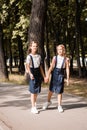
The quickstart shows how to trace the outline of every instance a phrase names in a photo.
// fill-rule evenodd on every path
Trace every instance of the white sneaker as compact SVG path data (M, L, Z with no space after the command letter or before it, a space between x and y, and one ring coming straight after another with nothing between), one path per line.
M36 107L32 107L31 109L31 113L36 114L38 114L38 111Z
M50 101L51 102L46 102L43 106L43 110L46 110L48 107L49 106L53 103Z
M62 107L63 106L58 106L58 111L61 113L64 111Z

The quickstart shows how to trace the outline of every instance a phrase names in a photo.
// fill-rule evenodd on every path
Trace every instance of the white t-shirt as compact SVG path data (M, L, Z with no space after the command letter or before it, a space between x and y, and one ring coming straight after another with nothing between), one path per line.
M61 68L63 61L65 57L58 55L57 54L57 61L56 61L56 57L56 56L52 57L55 59L55 63L56 62L57 62L56 67L57 68ZM65 67L65 61L63 67L64 69Z
M41 62L41 56L38 54L32 55L34 54L29 54L28 56L27 54L26 63L30 65L30 67L33 67L32 65L32 61L30 55L32 56L34 67L34 68L38 68L40 66Z

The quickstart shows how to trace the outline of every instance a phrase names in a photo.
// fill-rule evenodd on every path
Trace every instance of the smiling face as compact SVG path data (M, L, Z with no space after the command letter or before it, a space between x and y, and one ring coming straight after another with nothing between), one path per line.
M65 49L64 45L58 45L57 48L57 54L61 55L59 56L64 56L65 54Z
M31 46L30 49L31 47L31 52L32 54L36 54L38 50L38 44L34 42L32 42Z

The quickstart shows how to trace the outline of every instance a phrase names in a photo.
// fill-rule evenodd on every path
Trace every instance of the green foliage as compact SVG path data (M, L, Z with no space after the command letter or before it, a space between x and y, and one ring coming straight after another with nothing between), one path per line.
M7 13L8 8L9 7L5 5L7 4L3 4L1 7L0 16L0 20L2 24L6 19L7 15L8 17L8 11Z
M24 52L27 50L28 29L29 27L31 11L32 0L0 0L0 23L4 24L3 25L3 41L7 54L9 54L9 42L11 42L11 47L13 56L14 55L18 55L18 41L17 36L20 36L21 40L22 40ZM49 43L50 43L49 48L51 55L51 56L54 55L54 50L55 44L63 43L67 47L68 53L68 54L72 54L72 48L74 48L76 34L75 33L76 26L75 22L76 18L76 9L75 11L76 5L76 0L69 0L71 1L65 0L48 0L47 11L47 21L48 23L47 27L48 31L48 35ZM84 43L84 47L87 48L87 28L86 30L87 23L86 18L87 20L87 0L83 7L83 5L82 2L86 0L82 0L80 4L81 16L82 37ZM86 55L87 51L85 48L85 53ZM45 42L46 40L46 34L45 36Z
M12 36L12 39L16 38L18 35L22 38L20 39L24 41L25 39L25 34L24 36L25 32L25 31L29 26L29 19L27 18L23 15L21 15L18 23L15 25Z
M11 47L13 55L16 54L14 55L18 55L18 47L17 47L18 45L17 36L20 36L23 44L24 48L27 48L27 37L29 25L29 19L31 11L31 0L4 0L2 1L0 0L0 21L3 25L3 40L5 41L4 44L5 48L7 48L7 50L6 50L9 55L9 42L11 42Z
M75 35L75 26L76 26L75 24L76 20L75 22L76 16L76 9L75 11L76 5L75 0L68 1L66 0L59 0L57 1L53 0L49 0L48 3L48 10L47 14L48 18L48 30L49 34L48 35L50 42L51 43L53 43L53 47L55 42L59 44L60 43L62 43L66 45L67 46L73 46L75 41L74 37ZM82 11L81 16L81 20L84 26L82 26L82 32L85 28L84 22L87 16L87 0L85 4L84 3L82 8L82 0L80 4L81 5L80 8ZM86 34L87 34L86 30L85 33ZM67 50L71 51L70 49ZM84 36L83 39L84 41Z

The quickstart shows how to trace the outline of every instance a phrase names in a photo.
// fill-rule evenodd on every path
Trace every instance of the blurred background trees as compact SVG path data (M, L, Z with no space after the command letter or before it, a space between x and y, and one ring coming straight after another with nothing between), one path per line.
M77 76L82 77L87 77L87 1L85 0L32 0L20 0L22 1L16 0L0 0L0 77L3 77L7 79L9 78L9 73L13 73L14 72L14 68L16 68L18 73L20 74L24 74L24 65L27 53L28 46L30 42L30 41L34 40L38 42L39 44L39 49L42 56L44 62L44 57L48 67L50 66L50 62L52 57L56 52L55 48L57 43L58 44L63 44L66 46L67 54L70 58L70 70L72 75L77 74Z

